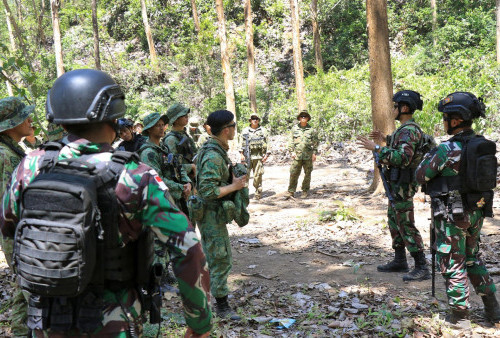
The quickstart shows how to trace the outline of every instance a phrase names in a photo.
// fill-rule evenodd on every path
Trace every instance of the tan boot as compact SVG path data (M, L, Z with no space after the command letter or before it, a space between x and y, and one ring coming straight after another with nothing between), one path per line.
M283 199L286 200L287 200L294 197L294 192L287 191L285 194Z

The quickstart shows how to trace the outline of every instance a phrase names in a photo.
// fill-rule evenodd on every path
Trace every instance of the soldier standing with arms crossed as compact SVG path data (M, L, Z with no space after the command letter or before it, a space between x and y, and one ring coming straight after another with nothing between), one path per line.
M409 268L407 263L405 246L415 261L415 267L411 272L403 276L403 281L417 281L429 279L430 273L424 253L424 247L421 235L415 226L413 198L417 189L417 184L413 171L420 162L420 157L416 156L418 147L423 137L423 133L420 128L413 120L413 114L416 109L422 109L422 101L419 93L409 90L398 91L393 97L394 107L393 115L395 119L400 121L401 125L390 137L385 147L381 147L374 142L365 137L358 137L358 144L364 148L378 153L380 163L387 166L388 170L380 174L387 176L391 189L391 193L395 200L394 209L389 202L388 209L388 222L392 240L392 247L395 252L395 258L386 264L377 266L377 270L381 272L408 272ZM378 130L369 135L379 142L383 142L384 138Z
M203 217L198 224L202 239L203 249L207 258L211 279L211 288L212 294L216 299L216 312L219 317L234 320L242 319L229 305L228 300L229 289L227 284L227 280L232 267L232 256L229 236L226 224L231 222L227 216L223 204L223 198L236 191L243 189L246 183L246 175L239 177L234 176L229 169L231 163L227 155L229 147L227 142L234 139L236 125L233 114L226 110L219 110L210 114L207 119L207 123L211 128L212 135L205 143L198 154L197 161L198 174L197 187L198 195L203 199L205 207Z
M22 138L30 135L32 131L32 120L30 116L34 110L35 106L27 106L17 97L8 97L0 100L0 170L1 176L0 196L3 196L14 170L26 154L19 144ZM11 310L9 318L12 332L15 336L26 336L28 333L28 328L26 324L27 314L27 303L26 299L18 285L15 284L13 292L12 302L10 305ZM2 249L8 264L12 272L14 272L11 262L13 249L12 244L12 239L8 238L2 237Z
M310 188L311 175L313 168L313 163L316 159L316 156L318 144L317 133L308 123L311 118L310 114L305 110L302 110L297 117L299 123L294 125L291 132L288 147L292 157L292 163L290 169L290 179L288 189L284 199L288 199L293 197L297 187L298 181L302 168L304 169L304 178L302 184L302 198L307 198Z
M468 318L471 305L469 300L470 292L469 281L480 296L484 304L486 318L493 323L500 323L500 308L495 295L496 287L484 263L480 258L479 250L480 234L485 216L492 217L493 191L477 192L479 191L462 192L468 187L469 173L463 172L464 168L469 170L472 165L468 159L478 153L470 149L471 141L479 138L471 127L474 118L485 117L485 105L470 92L454 92L440 102L438 110L443 113L443 121L444 129L451 138L429 152L416 170L416 179L431 197L432 209L434 216L434 229L436 236L437 257L441 272L445 280L446 291L451 314L446 317L446 321L453 327L466 330L472 326ZM491 166L483 165L483 170L490 168L489 171L493 188L496 182L496 147L492 143ZM479 178L484 181L487 175L474 175L473 179ZM467 144L467 152L462 151Z
M240 151L242 163L246 161L250 162L247 175L250 175L252 169L254 172L254 179L253 184L255 188L255 192L254 199L259 200L262 194L262 178L264 171L263 163L265 163L270 153L268 150L267 140L268 136L267 132L264 128L260 126L260 118L254 114L249 118L250 125L244 128L240 135L240 141L241 147ZM250 159L245 158L245 152L248 145L249 149Z

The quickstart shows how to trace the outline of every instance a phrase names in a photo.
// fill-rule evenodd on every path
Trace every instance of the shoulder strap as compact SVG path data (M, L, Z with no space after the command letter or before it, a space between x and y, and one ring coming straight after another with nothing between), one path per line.
M42 163L40 166L40 171L52 168L57 162L59 154L64 145L60 142L54 141L50 141L41 146L41 149L45 150L45 154L43 157Z
M199 159L199 163L201 164L205 155L209 150L213 150L215 151L222 156L227 165L229 165L231 162L228 157L220 148L220 147L207 143L205 143L198 153ZM199 181L200 183L199 176L199 170L197 170L196 175L196 183L197 185Z
M14 147L11 143L6 140L0 135L0 143L2 143L15 153L21 157L25 157L26 155L27 154L23 151Z

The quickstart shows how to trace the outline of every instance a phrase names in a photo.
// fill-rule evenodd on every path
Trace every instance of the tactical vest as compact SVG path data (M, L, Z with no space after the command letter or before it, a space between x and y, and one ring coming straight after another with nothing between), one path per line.
M192 149L192 146L189 138L186 134L181 135L178 133L170 132L165 136L168 137L172 135L175 136L178 141L176 148L177 153L181 154L184 159L190 163L193 163L193 159L195 155L195 149Z
M145 149L151 148L156 151L159 149L161 158L161 167L160 169L162 176L164 172L168 173L167 178L177 183L182 183L181 168L182 164L180 162L179 156L170 152L166 151L160 147L153 144L147 141L141 148L138 152L139 156Z
M73 329L91 333L101 326L103 312L103 293L105 289L113 291L126 288L136 288L140 296L145 294L150 281L150 271L154 257L153 234L150 230L144 231L137 241L121 245L119 239L119 220L121 208L115 194L115 187L126 163L139 160L134 153L115 151L103 169L98 170L86 160L96 154L86 154L78 158L58 159L60 151L64 145L57 142L50 142L41 147L46 153L41 159L40 171L35 178L23 191L21 198L20 221L16 228L14 244L14 262L21 288L30 293L28 304L28 328L33 329L60 331L66 332Z
M432 197L433 208L435 217L450 214L458 216L463 215L464 211L474 211L479 209L483 209L485 217L493 217L492 207L494 194L493 190L496 186L497 162L496 155L496 144L486 139L481 135L474 135L472 129L459 134L450 139L449 142L460 142L462 145L459 174L454 176L439 176L434 178L427 183L424 191Z

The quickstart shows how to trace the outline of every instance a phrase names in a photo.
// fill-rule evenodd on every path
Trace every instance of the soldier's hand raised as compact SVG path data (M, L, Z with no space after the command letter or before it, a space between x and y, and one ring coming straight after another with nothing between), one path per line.
M381 143L385 142L385 138L381 131L377 130L373 130L369 135L370 138L377 143Z
M372 151L375 149L376 143L363 136L358 136L357 139L357 144L362 147L368 150Z

